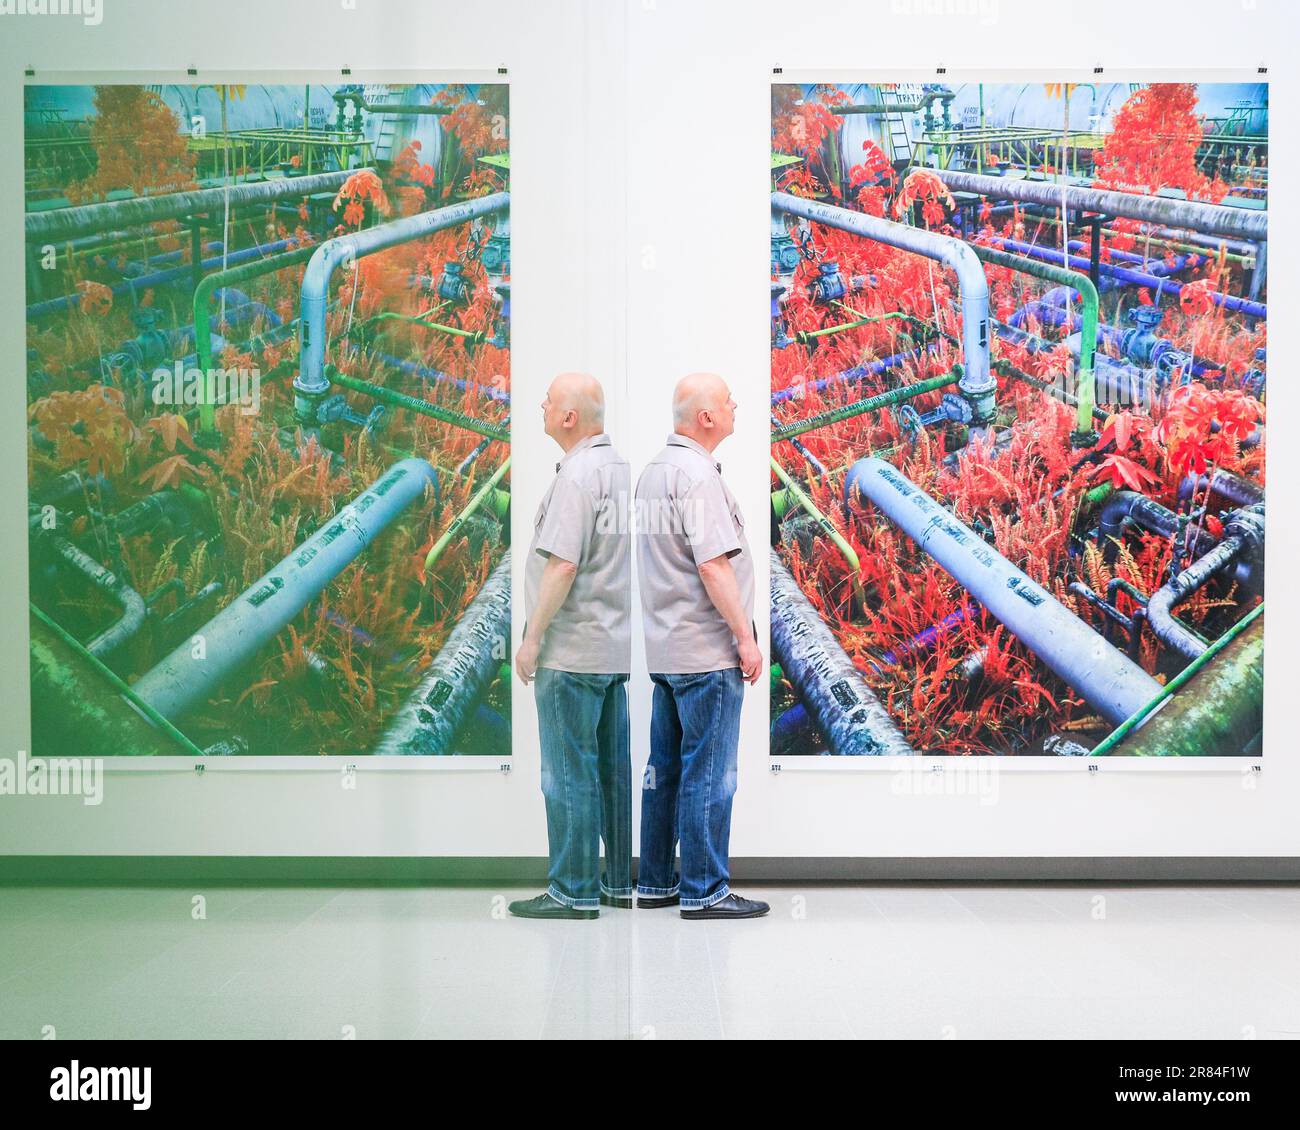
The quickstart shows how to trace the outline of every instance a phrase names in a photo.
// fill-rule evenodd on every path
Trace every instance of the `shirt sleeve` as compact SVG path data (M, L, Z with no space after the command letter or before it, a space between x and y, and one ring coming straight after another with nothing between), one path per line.
M709 476L693 485L680 501L683 529L697 566L720 556L731 557L742 551L743 547L720 478Z
M596 518L595 508L591 496L578 482L563 474L556 479L549 503L538 533L536 552L545 557L557 557L579 566L586 556L590 545Z

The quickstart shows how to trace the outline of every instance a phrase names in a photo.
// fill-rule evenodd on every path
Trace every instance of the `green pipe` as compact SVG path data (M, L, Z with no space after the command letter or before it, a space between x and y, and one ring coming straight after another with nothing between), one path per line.
M375 322L387 320L395 320L426 324L425 319L444 307L447 303L443 302L417 315L410 315L394 312L382 312L371 317L364 324L368 325Z
M795 338L798 344L805 345L810 341L822 337L848 331L872 323L891 319L900 318L910 322L914 320L911 316L897 312L874 316L859 316L852 322L826 327L811 331L796 331ZM856 315L851 309L838 301L833 304Z
M478 489L465 506L431 548L425 559L424 566L426 574L430 572L445 548L458 533L465 520L469 517L483 504L486 499L495 498L497 485L509 468L512 459L508 456L496 469L484 485Z
M1092 421L1095 400L1095 379L1094 368L1098 327L1099 296L1096 288L1089 277L1067 269L971 243L970 247L982 261L1003 267L1077 290L1081 299L1083 316L1079 351L1076 432L1080 437L1093 432Z
M438 406L417 398L342 373L328 365L326 371L329 380L353 391L361 393L388 405L400 408L467 430L494 440L509 442L510 436L509 428L478 419L456 411Z
M836 529L828 517L819 510L815 504L774 458L770 458L771 467L785 486L790 498L815 520L821 530L836 546L850 568L853 590L861 608L865 608L865 595L861 587L859 558L849 543Z
M497 488L493 491L491 500L493 513L499 520L504 521L508 515L511 503L511 495L509 491Z
M1113 751L1114 756L1165 757L1243 756L1260 736L1263 720L1264 625L1261 620L1235 639L1212 666L1201 670L1177 698L1170 702L1139 731Z
M775 429L771 434L771 442L776 443L863 414L899 404L936 390L958 384L962 375L959 367L952 372L888 391Z
M432 322L424 320L444 303L422 315L414 316L389 312L379 314L367 320L366 324L387 320L396 320L421 326L448 335L472 339L476 345L487 339L484 331L471 331L461 328Z
M1129 734L1177 691L1185 685L1213 659L1245 632L1263 614L1264 606L1262 602L1230 628L1168 683L1162 690L1093 749L1092 756L1106 756ZM1222 672L1217 679L1212 679L1213 692L1195 696L1203 709L1194 712L1200 729L1189 732L1189 740L1194 746L1204 734L1204 728L1217 718L1223 721L1233 707L1239 706L1241 698L1251 693L1251 688L1241 687L1241 671L1258 669L1259 694L1262 703L1262 660L1263 636L1262 628L1258 634L1258 648L1250 647L1244 662L1239 660L1230 665L1231 676L1225 679Z
M778 521L783 520L788 512L791 505L790 496L789 492L784 489L771 492L772 507Z
M199 413L201 431L212 431L215 425L215 406L207 401L207 375L213 370L210 321L210 303L212 294L219 288L247 281L307 261L316 250L316 245L310 245L206 275L199 282L194 291L193 304L196 349L199 369L204 375Z
M30 603L30 613L50 635L32 631L33 689L43 693L33 695L34 713L43 714L42 722L72 735L77 746L83 748L92 730L112 741L111 753L97 755L156 755L162 752L157 743L163 733L178 745L185 754L202 758L206 755L165 718L141 699L123 680L38 607ZM111 695L100 694L77 679L66 654L59 655L59 644L71 654L71 658L97 674L115 692ZM46 695L57 698L58 710L40 710L36 704L52 705ZM125 708L124 698L139 714Z

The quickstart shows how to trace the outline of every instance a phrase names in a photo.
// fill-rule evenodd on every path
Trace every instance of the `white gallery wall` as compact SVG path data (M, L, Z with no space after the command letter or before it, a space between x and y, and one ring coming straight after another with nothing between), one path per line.
M737 432L717 453L747 517L758 568L760 633L765 626L768 422L768 212L769 90L773 69L886 77L905 72L1015 71L1031 80L1089 82L1094 66L1150 78L1254 79L1256 66L1269 65L1275 200L1300 181L1300 69L1293 58L1297 16L1280 0L1051 3L1047 0L828 1L804 7L767 0L500 0L470 5L434 0L226 0L222 4L104 0L101 24L0 15L0 228L15 250L22 235L22 72L151 71L185 82L184 68L274 82L278 73L352 68L354 77L508 67L511 93L515 542L522 544L556 456L535 409L551 376L564 369L590 369L607 383L611 433L636 470L664 442L672 383L686 372L710 368L726 376L740 405ZM1300 404L1288 374L1300 347L1294 322L1273 317L1268 572L1265 763L1261 773L1158 766L1151 770L948 772L921 780L884 771L769 769L767 681L747 692L732 843L735 857L1300 856L1300 766L1289 693L1300 671L1300 602L1288 582L1300 535L1285 507L1300 494L1300 454L1282 439ZM532 693L515 685L513 767L371 766L359 757L355 788L344 788L340 768L214 765L205 772L141 767L110 774L100 807L72 798L0 797L0 854L541 856L546 849ZM0 423L0 471L12 488L0 499L0 529L12 531L0 595L0 756L13 756L28 743L22 260L16 252L0 259L0 284L11 299L0 314L0 364L9 376ZM1276 206L1271 217L1270 303L1282 312L1296 299L1300 228L1295 211ZM648 753L649 685L642 663L633 675L633 762L638 773Z

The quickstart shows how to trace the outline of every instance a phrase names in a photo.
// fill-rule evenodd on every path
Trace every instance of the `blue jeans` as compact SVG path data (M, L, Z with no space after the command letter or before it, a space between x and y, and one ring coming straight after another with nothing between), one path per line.
M679 894L683 909L708 907L729 895L729 842L732 802L736 788L739 727L744 685L739 667L707 672L683 674L651 674L654 685L651 728L651 752L643 783L638 894L654 897ZM680 877L674 868L679 838L681 862Z
M598 909L600 894L631 897L631 772L626 688L627 674L586 674L539 668L535 676L535 699L538 712L541 754L541 785L546 807L550 857L548 893L564 905L584 909ZM604 839L607 871L601 876L599 865L600 841Z

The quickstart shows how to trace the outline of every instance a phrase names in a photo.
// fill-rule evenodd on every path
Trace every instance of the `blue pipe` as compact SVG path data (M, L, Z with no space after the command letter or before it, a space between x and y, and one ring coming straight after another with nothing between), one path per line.
M790 440L791 445L805 460L819 479L824 478L826 474L825 467L796 436ZM780 427L780 422L774 412L771 416L771 421L774 427Z
M802 742L813 723L803 703L796 703L784 712L772 723L770 733L770 745L774 751L791 747Z
M1160 692L1160 685L1145 671L1096 632L885 460L866 458L854 464L844 479L845 504L868 500L930 556L1046 665L1114 725L1122 724Z
M1155 288L1157 300L1162 292L1179 296L1185 284L1146 273L1103 263L1098 265L1101 272L1128 285ZM1088 258L1070 257L1059 251L1022 242L1002 239L996 245L1006 250L1087 273L1089 262ZM1209 296L1214 303L1228 310L1265 320L1267 316L1267 305L1210 290Z
M179 262L185 253L183 248L147 257L143 260L132 260L127 262L120 272L126 278L134 278L152 268L163 264ZM223 245L221 241L214 241L204 245L202 251L208 253L221 252ZM113 266L106 254L98 256L109 267Z
M1148 405L1152 403L1153 372L1135 368L1098 353L1094 358L1095 399L1097 404L1124 405ZM1026 346L1032 354L1055 343L1048 343L1022 329L994 322L994 330L1000 337ZM1060 343L1068 347L1077 359L1078 345L1077 335Z
M966 604L955 610L937 624L932 625L913 636L907 643L898 649L888 651L881 658L886 665L896 665L904 658L918 651L927 649L950 629L968 620L973 610L971 605Z
M922 356L922 351L911 351L896 354L846 370L834 375L814 381L806 387L813 391L820 392L835 384L861 380L910 361L919 360ZM804 394L804 386L792 386L772 393L770 402L774 405L793 399ZM927 349L935 348L933 343Z
M989 343L989 290L983 264L964 240L776 191L770 197L773 209L928 258L953 271L957 278L962 319L961 333L964 369L957 388L970 406L975 424L982 425L992 419L996 412L996 381L990 370Z
M472 388L486 397L506 404L510 404L510 392L503 390L467 381L422 365L416 362L402 359L387 353L378 352L373 355L388 364L409 375L414 375L426 381L450 383L462 391Z
M294 244L294 240L286 239L247 248L231 253L223 259L219 256L202 260L199 266L204 269L230 267L284 250ZM187 265L124 281L109 287L113 295L128 293L136 294L137 288L146 289L166 284L191 275L193 267ZM26 318L30 320L65 310L81 301L82 295L77 293L26 306Z
M166 718L179 717L204 701L225 678L249 661L410 505L420 499L436 475L436 469L423 459L410 458L398 462L195 633L205 641L205 655L197 658L188 639L132 686L137 695Z
M331 384L325 373L326 311L330 282L335 270L364 256L490 215L508 210L510 201L509 193L500 192L427 212L423 212L327 240L317 247L304 270L301 289L299 372L294 381L295 411L301 420L313 419L316 402L328 393Z

